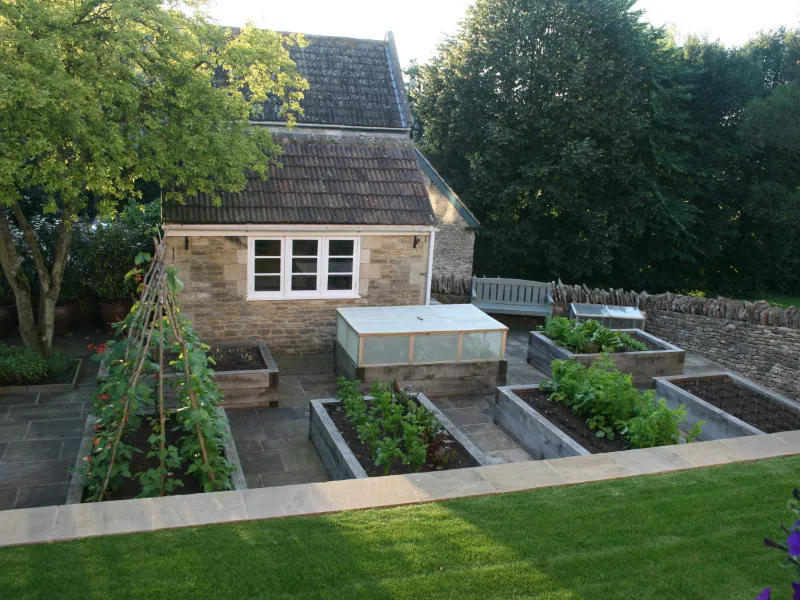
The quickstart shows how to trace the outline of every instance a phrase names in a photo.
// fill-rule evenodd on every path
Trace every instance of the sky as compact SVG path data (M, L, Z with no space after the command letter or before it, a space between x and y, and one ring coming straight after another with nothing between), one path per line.
M300 0L296 2L268 0L217 0L210 8L211 15L223 25L239 26L250 20L257 26L280 31L290 31L313 34L382 39L389 30L394 32L400 58L404 68L412 58L423 62L433 55L439 42L446 34L454 34L472 0ZM683 35L690 33L703 34L730 46L743 44L755 32L784 25L800 27L800 0L639 0L635 8L645 10L645 19L657 25L672 24Z

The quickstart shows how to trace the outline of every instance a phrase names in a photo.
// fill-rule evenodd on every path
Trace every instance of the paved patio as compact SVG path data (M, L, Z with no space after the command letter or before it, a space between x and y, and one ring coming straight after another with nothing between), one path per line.
M97 343L103 338L103 333L93 332L94 340L83 336L59 340L74 354L85 356L79 387L73 392L54 394L20 394L0 397L0 510L64 504L90 403L88 399L98 367L90 360L86 342ZM253 488L322 482L329 479L308 437L310 399L332 398L337 390L331 355L276 356L280 371L279 408L228 410L228 416L248 487ZM497 464L533 461L532 457L491 421L492 395L439 398L432 400L459 429ZM534 328L534 323L511 320L506 355L509 364L508 384L538 383L545 376L526 362L528 331ZM723 367L696 355L687 355L685 373L714 372Z
M72 392L52 394L43 393L0 396L0 510L64 504L66 498L72 471L75 465L90 405L89 396L97 370L96 362L87 365L85 360L81 374L81 385Z

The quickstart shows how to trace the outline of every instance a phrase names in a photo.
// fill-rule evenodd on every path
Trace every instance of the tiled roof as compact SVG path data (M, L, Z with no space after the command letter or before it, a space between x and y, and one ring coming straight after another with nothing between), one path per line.
M284 150L281 160L283 167L270 169L267 181L251 176L244 192L223 194L221 207L214 207L207 196L189 198L184 205L171 204L164 207L164 222L178 224L343 224L389 225L434 225L434 217L414 147L410 139L369 136L353 136L333 137L304 134L276 135Z
M307 47L294 46L289 51L296 64L298 73L308 81L309 87L301 104L305 112L297 118L299 123L398 128L408 127L408 117L405 113L401 74L395 58L393 45L386 41L323 37L306 35ZM266 102L256 120L271 121L283 120L278 116L279 102Z

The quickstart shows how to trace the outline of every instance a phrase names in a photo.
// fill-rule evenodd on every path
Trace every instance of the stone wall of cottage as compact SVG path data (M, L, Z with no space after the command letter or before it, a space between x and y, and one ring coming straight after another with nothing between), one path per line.
M421 236L422 242L413 247L413 235L397 236L363 236L361 242L359 293L361 297L357 299L303 300L247 300L247 237L189 237L187 248L183 237L170 238L167 259L177 267L185 288L181 295L181 310L191 320L198 334L204 341L265 341L273 354L308 354L332 352L336 332L335 309L348 306L414 305L424 303L429 238Z
M423 172L423 176L435 216L437 229L434 246L433 272L435 276L447 276L468 277L472 275L475 232L467 228L468 224L448 199L440 191L428 177Z

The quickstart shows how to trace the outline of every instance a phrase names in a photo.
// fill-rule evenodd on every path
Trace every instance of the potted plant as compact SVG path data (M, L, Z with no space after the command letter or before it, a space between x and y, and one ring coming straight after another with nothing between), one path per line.
M18 320L14 294L4 274L0 270L0 337L8 337L16 331Z
M55 309L54 324L54 335L63 336L71 334L80 320L81 313L79 300L86 296L86 287L80 270L76 268L75 264L70 260L67 264L63 277L58 299Z

